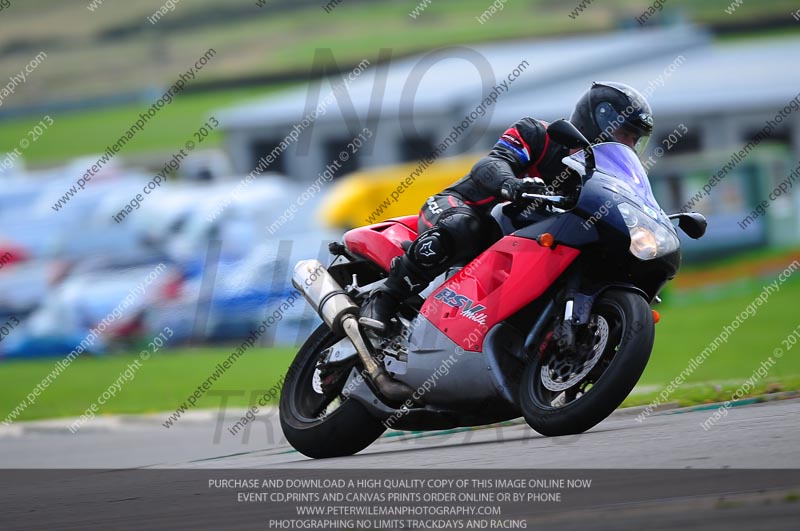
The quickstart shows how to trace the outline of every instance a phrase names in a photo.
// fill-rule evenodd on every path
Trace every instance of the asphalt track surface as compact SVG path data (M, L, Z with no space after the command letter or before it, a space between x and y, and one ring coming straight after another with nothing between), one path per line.
M604 468L615 472L592 496L573 506L564 505L540 511L523 511L529 529L721 529L796 529L800 516L800 398L731 408L726 417L708 431L701 426L713 409L663 411L638 422L634 412L619 412L588 432L574 437L543 438L519 422L486 429L413 434L390 433L357 456L314 461L293 451L282 436L274 412L261 418L249 431L232 436L225 431L238 417L231 411L221 424L216 414L198 413L164 429L161 416L106 419L70 434L64 422L21 423L0 432L0 468L6 469L0 478L0 529L268 529L266 515L219 497L209 497L200 485L216 473L282 473L311 474L354 473L353 469L376 470L398 468L465 470L506 469L509 473L527 470L596 473L601 486ZM52 478L30 468L84 469ZM270 509L275 515L284 509Z
M184 418L167 430L162 424L167 415L115 417L84 426L74 435L67 430L68 421L22 423L0 430L0 468L231 468L491 468L679 468L800 468L800 398L730 408L727 415L708 431L701 424L715 411L686 409L662 411L638 422L635 410L621 410L585 434L547 439L537 434L521 421L479 430L466 429L414 434L390 432L356 456L324 460L311 460L292 450L283 436L274 409L234 436L228 430L241 416L229 410L222 419L218 413L202 412Z

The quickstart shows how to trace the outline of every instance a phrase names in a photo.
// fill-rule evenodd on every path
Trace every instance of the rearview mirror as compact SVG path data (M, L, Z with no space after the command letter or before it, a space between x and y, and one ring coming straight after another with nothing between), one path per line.
M707 226L707 220L702 214L695 212L690 212L688 213L683 213L673 214L668 217L671 219L678 219L678 225L691 239L698 239L705 234Z
M556 142L570 149L584 149L590 146L589 142L581 132L571 123L565 119L561 119L554 122L547 127L547 134Z
M564 119L560 119L550 124L547 128L547 134L556 142L570 149L581 149L585 150L585 166L587 179L595 168L595 157L590 143L582 133L570 122Z

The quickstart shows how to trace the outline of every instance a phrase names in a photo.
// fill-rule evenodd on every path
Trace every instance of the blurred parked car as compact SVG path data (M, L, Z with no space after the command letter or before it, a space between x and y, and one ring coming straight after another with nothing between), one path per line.
M164 268L159 272L156 263L128 268L88 272L73 275L64 280L26 320L3 342L2 353L4 357L22 357L64 355L76 348L92 329L97 329L105 318L107 323L101 326L102 332L88 350L93 353L104 353L115 342L143 335L142 319L144 310L157 302L177 296L181 279L180 270L174 265L164 264Z
M321 196L309 198L297 209L294 219L280 223L279 231L268 230L307 188L275 175L261 177L234 194L240 180L212 184L203 182L167 183L145 196L140 205L117 222L114 218L146 184L149 175L115 168L87 186L56 211L51 206L76 182L73 175L85 162L77 161L68 168L42 172L36 185L28 183L0 191L0 203L9 207L0 211L0 235L14 260L28 259L24 268L10 262L0 270L0 315L16 316L22 323L0 344L0 357L19 357L68 354L103 320L158 263L167 264L168 270L101 335L88 351L106 353L114 345L171 327L174 332L171 344L193 341L234 342L242 340L294 292L290 279L293 265L300 259L314 257L325 259L328 242L341 237L339 231L321 231L312 213ZM279 325L272 326L264 338L281 343L295 343L318 318L298 297L293 308L281 313Z
M256 245L244 259L205 265L184 284L180 298L159 303L146 312L147 329L158 330L169 325L175 333L175 341L208 341L217 342L242 340L288 299L294 290L290 280L294 264L302 258L317 257L326 258L328 240L322 239L318 233L307 233L288 245L277 240L266 241ZM315 312L309 310L301 297L296 297L295 305L280 314L280 322L275 324L265 336L271 337L276 343L290 344L296 341L299 328L306 328L317 320Z
M8 265L0 269L0 319L12 316L22 319L33 311L43 302L54 287L66 273L68 266L62 261L47 259L35 259L22 263Z

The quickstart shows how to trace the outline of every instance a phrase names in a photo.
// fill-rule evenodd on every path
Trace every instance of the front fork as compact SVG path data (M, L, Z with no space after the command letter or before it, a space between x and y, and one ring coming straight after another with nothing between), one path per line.
M580 275L575 274L570 276L567 283L562 291L563 297L561 304L563 311L561 321L554 331L554 339L558 342L559 350L569 353L576 352L577 335L579 331L588 324L595 297L580 292Z
M556 323L548 342L557 340L559 351L569 354L577 351L582 332L585 332L589 324L595 302L606 289L614 287L634 291L647 298L644 292L631 284L619 283L604 284L598 288L590 289L581 285L582 276L579 271L575 271L567 280L565 284L556 296L547 305L526 339L525 346L528 352L533 352L534 346L542 343L546 334L545 327L550 323Z

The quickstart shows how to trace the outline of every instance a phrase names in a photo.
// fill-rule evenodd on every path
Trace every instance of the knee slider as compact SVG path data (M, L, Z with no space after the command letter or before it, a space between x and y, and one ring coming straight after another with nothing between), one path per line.
M436 227L425 232L416 239L411 246L408 254L415 264L424 268L434 267L444 263L452 256L452 250L451 239L447 233Z

